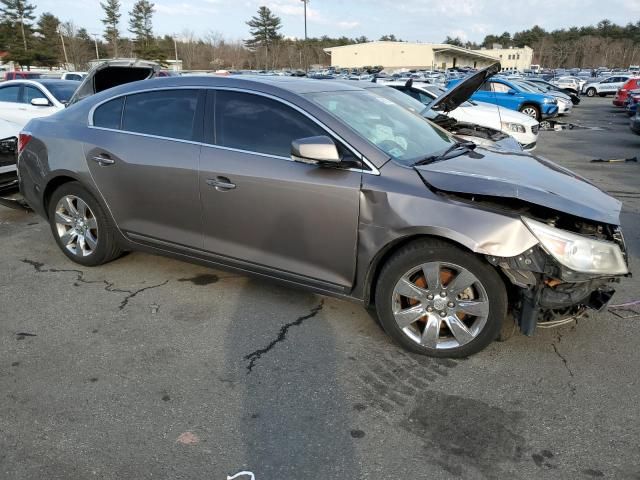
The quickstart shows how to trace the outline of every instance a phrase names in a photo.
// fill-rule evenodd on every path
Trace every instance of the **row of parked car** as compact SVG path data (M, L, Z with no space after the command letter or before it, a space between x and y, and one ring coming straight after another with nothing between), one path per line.
M623 108L626 113L630 118L630 128L632 132L640 135L640 113L638 106L640 103L640 77L634 77L628 79L617 91L613 101L614 106Z

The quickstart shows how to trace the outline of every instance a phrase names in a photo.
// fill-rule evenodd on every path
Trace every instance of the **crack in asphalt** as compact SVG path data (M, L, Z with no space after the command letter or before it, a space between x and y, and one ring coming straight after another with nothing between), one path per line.
M567 370L569 374L573 379L574 374L569 365L567 360L565 356L560 353L555 343L551 343L555 353L562 361L566 370ZM571 384L571 381L567 382L567 384L569 387L572 395L576 395L576 386ZM562 335L558 334L558 342L562 341L561 340L561 336Z
M84 277L85 272L77 269L68 269L46 268L44 263L28 259L22 259L21 261L26 264L31 265L37 273L76 273L75 285L78 286L78 283L89 284L104 284L104 290L111 293L115 293L128 294L121 302L118 308L121 311L127 306L130 300L145 291L163 286L170 282L167 280L159 284L145 287L135 290L129 290L117 288L114 286L115 284L106 280L86 280Z
M318 305L312 308L308 314L297 318L296 320L286 324L281 327L277 337L268 344L267 346L257 350L245 356L244 359L249 361L247 368L247 374L251 373L255 364L262 356L270 351L279 343L285 340L289 329L294 326L299 326L305 321L314 317L323 309L324 303L324 298Z

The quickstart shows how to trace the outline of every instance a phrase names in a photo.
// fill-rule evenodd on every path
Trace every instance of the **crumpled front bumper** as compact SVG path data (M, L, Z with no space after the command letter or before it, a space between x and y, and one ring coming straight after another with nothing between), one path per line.
M489 262L500 269L512 284L511 294L513 315L517 320L521 330L526 335L532 335L537 326L551 321L556 322L581 315L588 309L599 311L605 309L615 292L615 286L623 276L597 276L573 271L559 264L539 246L535 246L518 256L505 258L490 256L486 257Z

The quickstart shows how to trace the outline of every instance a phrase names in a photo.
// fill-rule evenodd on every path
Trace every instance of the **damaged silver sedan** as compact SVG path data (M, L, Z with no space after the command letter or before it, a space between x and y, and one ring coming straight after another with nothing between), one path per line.
M21 134L18 166L21 191L32 208L49 221L53 237L66 257L84 266L96 266L112 260L128 250L143 250L212 266L233 269L374 306L385 331L408 350L432 356L461 357L478 352L514 324L530 336L538 325L553 325L606 305L621 277L629 274L625 246L619 223L620 203L581 177L540 157L479 147L462 141L391 101L355 85L275 77L257 78L182 77L139 81L101 91L48 118L33 120Z

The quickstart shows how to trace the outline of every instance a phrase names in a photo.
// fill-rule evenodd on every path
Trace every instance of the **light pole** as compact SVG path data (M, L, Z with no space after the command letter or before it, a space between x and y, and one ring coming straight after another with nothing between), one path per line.
M100 58L99 54L98 43L97 39L100 34L93 33L90 35L94 36L94 40L96 55L96 59L99 60Z
M304 42L303 46L304 54L304 64L305 72L308 72L307 58L306 51L308 35L307 32L307 5L309 1L310 0L300 0L303 2L304 6Z

